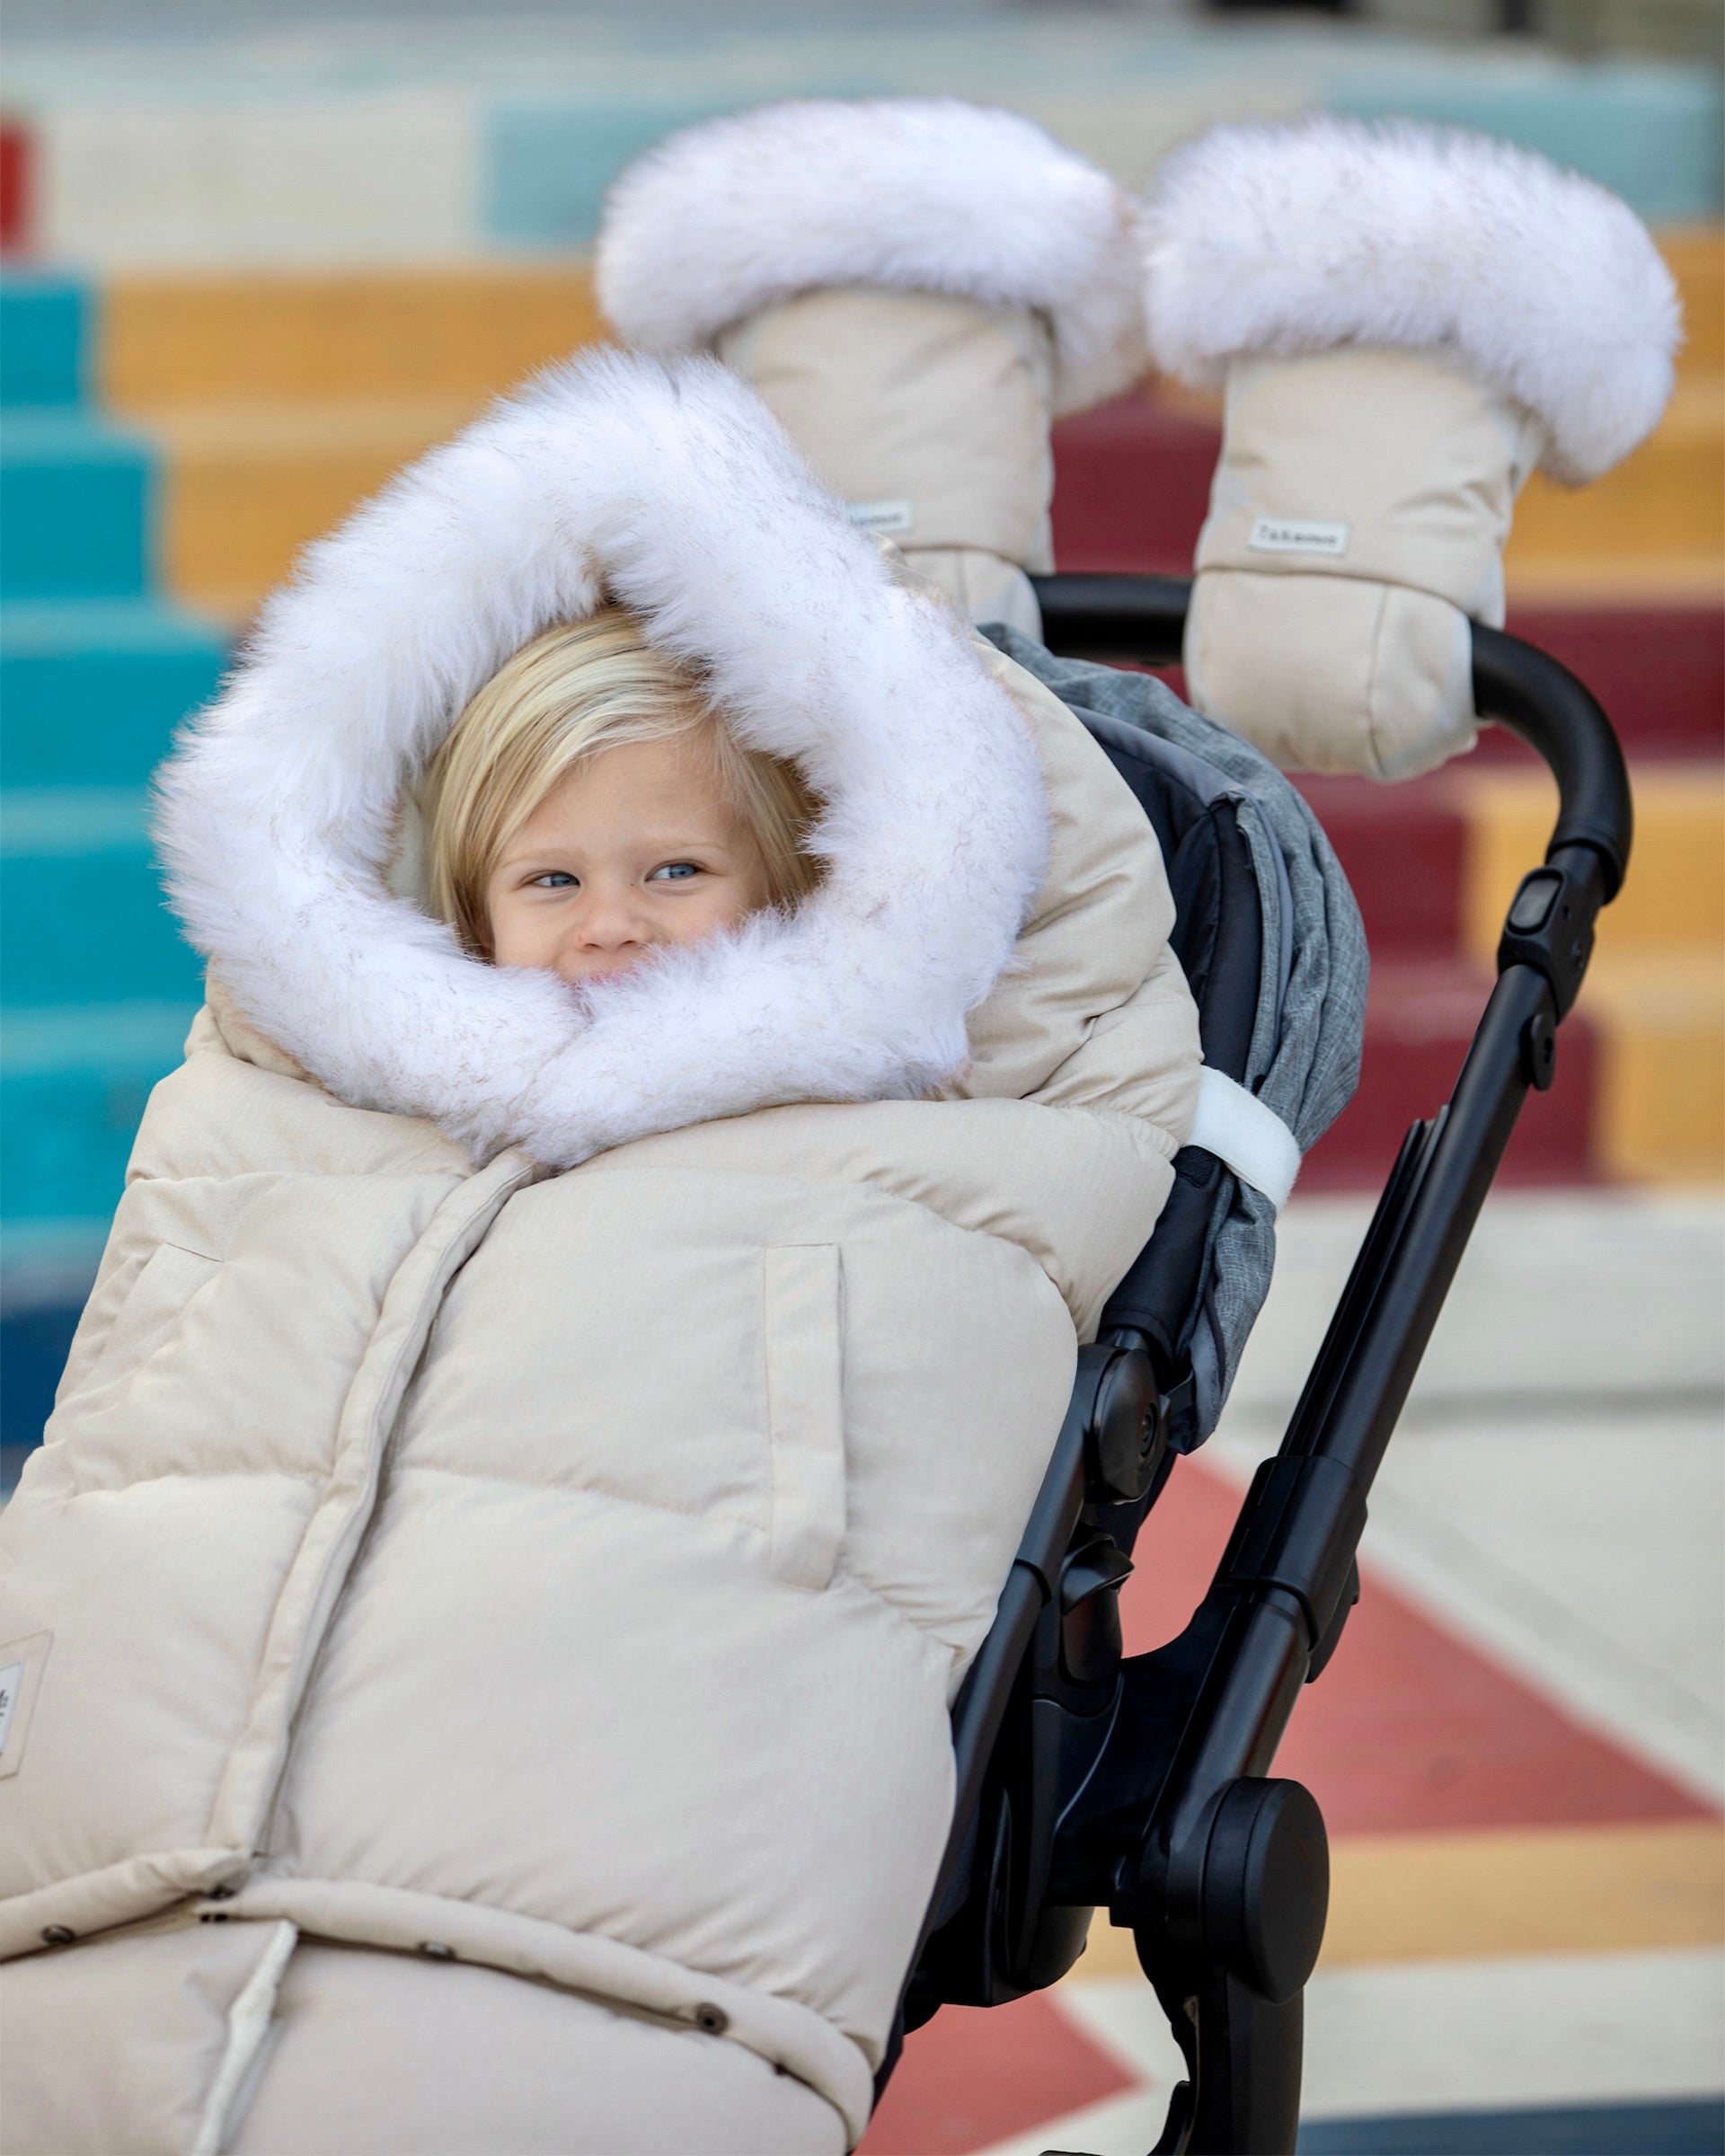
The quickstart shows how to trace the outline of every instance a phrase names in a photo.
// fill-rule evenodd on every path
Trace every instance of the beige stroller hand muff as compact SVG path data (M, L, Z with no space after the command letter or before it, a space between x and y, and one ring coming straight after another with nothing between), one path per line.
M1220 127L1170 159L1146 208L1146 310L1156 363L1186 384L1225 389L1225 439L1199 551L1184 654L1192 699L1289 768L1410 777L1473 745L1470 623L1504 622L1501 557L1519 487L1536 465L1568 485L1598 478L1652 430L1668 397L1680 323L1674 285L1644 226L1616 197L1522 150L1460 132L1322 119L1293 125Z
M822 482L850 504L855 520L893 541L976 622L1004 620L1034 634L1039 620L1026 574L1051 570L1049 420L1126 388L1145 368L1134 205L1113 181L1019 116L950 99L792 102L706 124L672 137L624 173L612 194L598 251L598 293L608 317L627 340L659 353L711 349L756 388Z

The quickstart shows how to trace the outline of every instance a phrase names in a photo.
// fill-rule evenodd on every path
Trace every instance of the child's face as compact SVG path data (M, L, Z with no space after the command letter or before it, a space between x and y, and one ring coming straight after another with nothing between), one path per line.
M618 746L585 760L552 790L517 832L492 872L485 893L496 964L554 970L574 985L630 970L656 945L695 942L736 923L767 903L769 880L759 845L698 745L676 740Z

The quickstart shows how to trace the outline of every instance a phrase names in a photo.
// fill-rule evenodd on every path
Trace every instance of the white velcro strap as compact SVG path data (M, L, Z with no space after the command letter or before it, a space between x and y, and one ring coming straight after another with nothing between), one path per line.
M1202 1068L1197 1108L1188 1143L1206 1150L1225 1162L1240 1179L1268 1197L1278 1215L1291 1194L1303 1157L1295 1136L1279 1117L1248 1090L1217 1070Z

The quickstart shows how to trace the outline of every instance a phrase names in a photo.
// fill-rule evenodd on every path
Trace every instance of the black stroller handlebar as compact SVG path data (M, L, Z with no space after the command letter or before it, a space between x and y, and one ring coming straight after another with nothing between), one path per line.
M1139 1336L1115 1336L1081 1351L1078 1385L995 1620L954 1711L960 1806L924 1933L941 1997L990 2003L1052 1981L1077 1955L1092 1905L1129 1928L1190 2066L1154 2156L1259 2156L1293 2150L1300 2081L1301 1996L1322 1934L1328 1869L1321 1814L1300 1785L1269 1778L1274 1754L1301 1688L1325 1666L1359 1590L1357 1555L1370 1489L1527 1091L1552 1084L1557 1029L1572 1003L1590 956L1596 915L1622 888L1633 830L1627 769L1608 719L1588 691L1557 662L1512 635L1475 628L1473 672L1477 708L1527 739L1556 777L1561 806L1544 863L1525 875L1507 914L1494 984L1448 1103L1410 1130L1278 1454L1261 1464L1205 1598L1180 1637L1151 1653L1120 1659L1101 1747L1039 1841L1032 1878L1006 1813L975 1808L1009 1690L1064 1649L1062 1625L1108 1577L1105 1503L1119 1494L1105 1464L1127 1365L1152 1362ZM1033 579L1049 649L1074 658L1164 665L1177 658L1191 586L1180 579L1098 574ZM967 1890L966 1875L1011 1883L1022 1920L996 1952L986 1899ZM942 1940L962 1948L963 1984L941 1976Z
M1632 835L1632 800L1623 753L1604 711L1584 685L1549 655L1503 632L1477 625L1473 629L1473 682L1476 707L1482 717L1499 721L1526 740L1550 767L1558 784L1561 808L1546 859L1570 844L1591 846L1605 864L1602 904L1615 897L1626 870ZM1097 572L1031 579L1043 614L1045 641L1064 655L1157 666L1178 662L1192 585L1187 579Z
M1547 853L1548 862L1564 847L1585 844L1598 853L1606 867L1602 903L1615 898L1625 875L1632 841L1632 805L1627 771L1620 744L1603 710L1586 686L1552 658L1513 635L1475 624L1473 634L1475 705L1482 716L1498 720L1524 738L1547 764L1558 782L1560 812Z

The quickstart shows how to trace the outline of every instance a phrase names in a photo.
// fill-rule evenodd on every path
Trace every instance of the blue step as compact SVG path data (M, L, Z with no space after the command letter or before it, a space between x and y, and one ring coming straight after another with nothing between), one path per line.
M106 1215L7 1223L0 1246L0 1367L5 1382L0 1388L0 1500L10 1492L30 1449L39 1442L64 1365L70 1341L97 1268L110 1226Z
M82 1308L79 1304L31 1305L16 1311L0 1312L0 1365L5 1371L5 1383L0 1391L0 1502L12 1494L30 1452L40 1443Z
M19 1300L19 1253L13 1244L21 1224L106 1218L118 1200L131 1145L152 1086L181 1061L183 1043L199 1001L196 993L181 1000L6 1010L0 1022L0 1185L4 1190L7 1253L4 1294L11 1303Z
M756 102L748 94L672 93L624 101L614 96L501 99L486 112L483 220L487 234L508 248L584 247L597 234L606 191L621 168L672 132Z
M168 749L179 721L214 695L227 658L227 640L218 626L147 597L131 600L15 602L0 607L0 778L6 786L141 786Z
M0 598L26 599L127 596L143 593L151 579L155 460L146 442L74 411L34 407L8 412L0 437Z
M1586 68L1551 59L1511 72L1438 65L1420 63L1360 68L1335 84L1323 102L1332 110L1367 118L1394 116L1466 128L1510 141L1580 172L1623 197L1644 218L1654 223L1713 219L1720 215L1722 194L1720 93L1709 68L1623 61Z
M74 406L84 400L91 296L79 280L49 272L10 271L0 281L0 402L7 406Z
M1298 2156L1721 2156L1725 2150L1725 2112L1717 2095L1704 2098L1579 2104L1560 2107L1301 2121L1297 2143Z
M181 1000L195 1007L201 992L201 962L181 937L162 897L146 830L147 795L129 788L42 789L9 790L0 801L0 993L7 1008L64 1003Z

